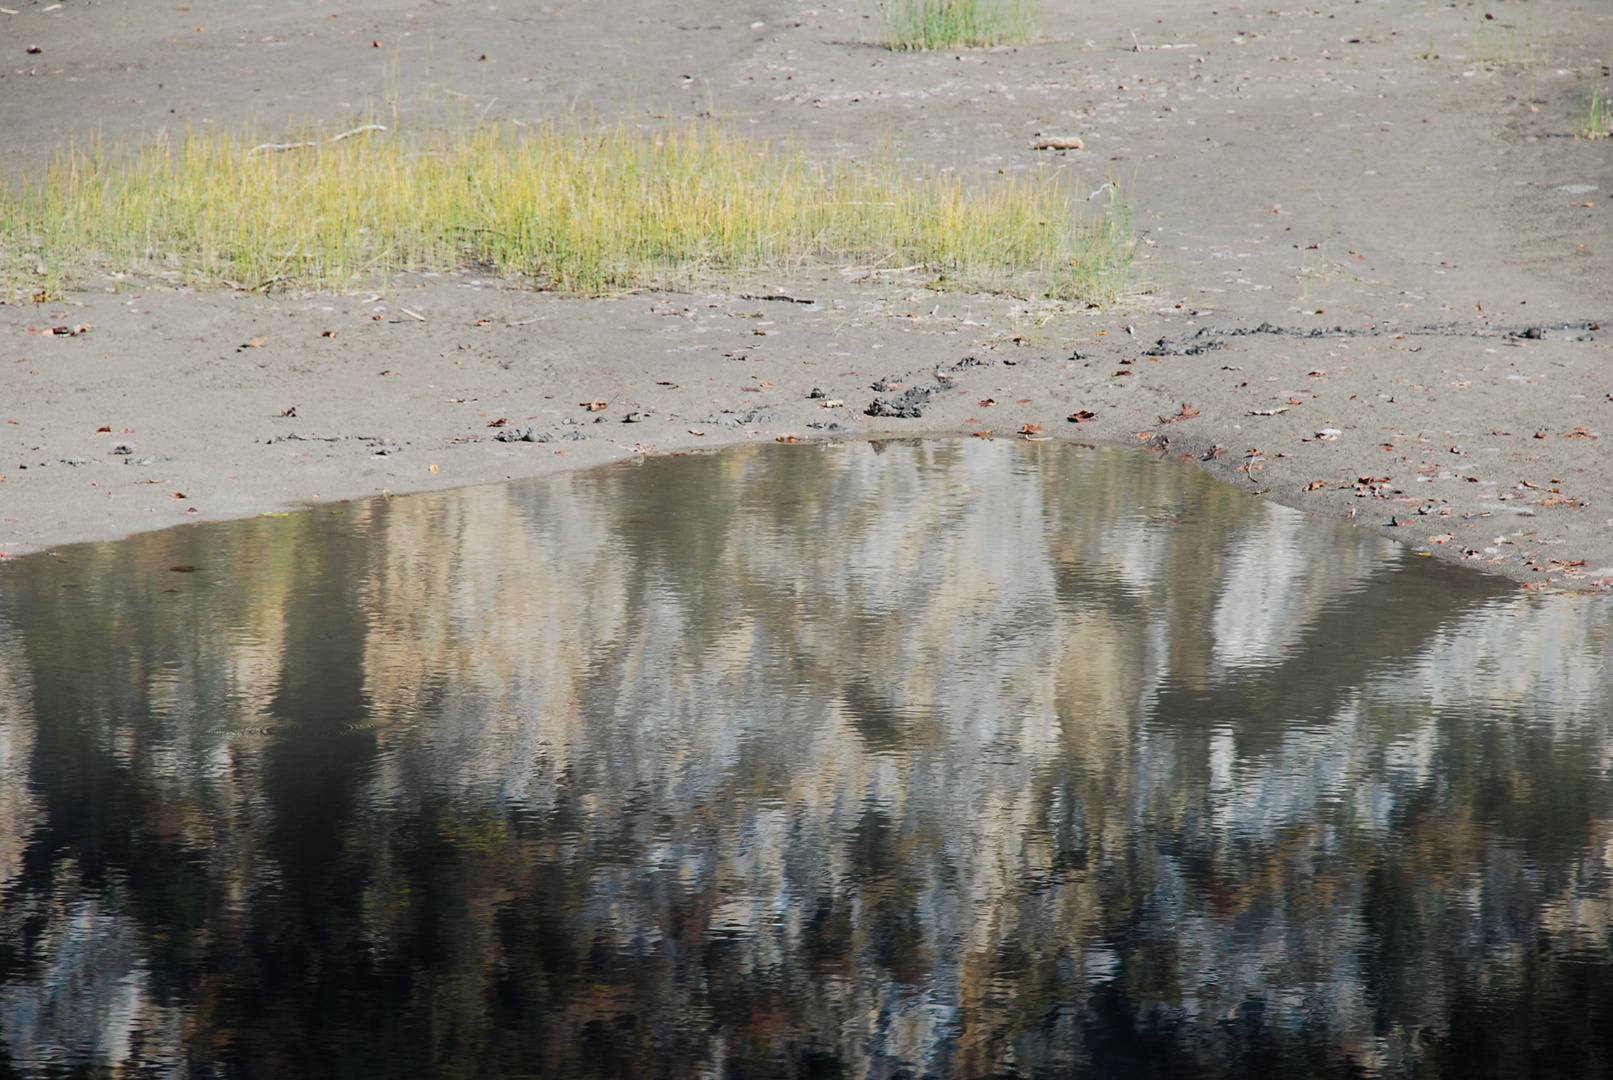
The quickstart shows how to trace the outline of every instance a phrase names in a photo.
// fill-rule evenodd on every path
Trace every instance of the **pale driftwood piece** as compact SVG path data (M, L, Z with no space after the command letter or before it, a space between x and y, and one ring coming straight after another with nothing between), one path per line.
M318 140L289 143L270 143L260 144L250 149L248 157L261 151L280 152L301 148L317 147L322 143ZM378 124L368 124L348 130L333 136L325 142L334 143L354 135L371 131L386 131L386 126Z

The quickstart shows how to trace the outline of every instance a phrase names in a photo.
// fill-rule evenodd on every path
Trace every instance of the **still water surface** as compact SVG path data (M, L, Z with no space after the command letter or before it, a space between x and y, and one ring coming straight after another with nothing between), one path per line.
M1613 607L1592 598L1541 598L1232 491L1179 464L1127 451L974 440L756 449L161 533L0 566L0 1055L18 1075L313 1077L919 1077L1608 1076L1613 1069Z

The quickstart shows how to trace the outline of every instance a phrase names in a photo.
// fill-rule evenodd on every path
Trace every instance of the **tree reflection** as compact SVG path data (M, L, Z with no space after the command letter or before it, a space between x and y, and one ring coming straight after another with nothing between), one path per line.
M1601 1075L1613 1068L1610 788L1613 614L1602 601L1523 598L1501 583L1415 559L1356 531L1266 506L1174 463L1117 451L972 440L751 451L645 462L586 474L148 536L26 560L0 569L0 1030L14 1071L87 1075L667 1077Z

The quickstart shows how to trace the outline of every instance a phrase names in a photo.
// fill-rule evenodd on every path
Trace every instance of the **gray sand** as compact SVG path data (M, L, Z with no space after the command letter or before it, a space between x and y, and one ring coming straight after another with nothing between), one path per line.
M1253 495L1352 521L1416 548L1551 588L1606 588L1613 579L1613 372L1610 367L1613 141L1572 138L1587 78L1613 58L1613 11L1557 2L1448 6L1393 0L1278 11L1187 4L1044 6L1045 42L1006 51L893 54L858 43L873 8L621 0L536 5L439 3L146 5L72 0L0 14L0 135L8 175L39 167L75 137L142 137L191 125L335 120L372 109L428 118L448 107L504 120L627 115L651 124L707 113L762 136L799 136L825 154L897 145L915 162L969 170L1076 170L1091 191L1113 177L1129 193L1150 291L1110 310L942 292L914 274L831 266L776 279L598 299L564 299L466 271L349 295L195 292L96 278L58 303L0 308L0 550L9 556L76 541L361 497L532 476L620 459L780 438L968 433L1126 443L1185 457ZM1086 150L1033 151L1038 136L1074 134ZM891 417L865 414L875 398L918 405Z

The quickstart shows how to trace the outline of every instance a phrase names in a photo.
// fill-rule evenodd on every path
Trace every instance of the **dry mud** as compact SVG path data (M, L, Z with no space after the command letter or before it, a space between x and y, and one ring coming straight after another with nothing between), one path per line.
M676 453L762 439L962 433L1128 443L1183 457L1257 496L1352 521L1423 550L1551 588L1605 588L1613 575L1613 371L1610 366L1613 141L1572 137L1588 82L1613 58L1613 13L1604 4L1355 2L1289 9L1194 4L1044 4L1045 41L1013 49L895 54L868 45L873 6L689 2L160 4L67 0L0 13L0 142L9 176L40 167L73 139L146 137L191 126L457 114L528 123L555 117L630 117L646 126L707 114L767 138L802 138L815 153L863 153L894 145L917 166L1003 172L1071 170L1094 192L1115 181L1132 204L1145 292L1108 309L940 292L912 272L872 267L804 268L790 278L594 299L557 298L474 273L404 277L376 291L268 296L169 289L97 277L55 304L0 306L0 550L10 556L70 542L331 501L531 476L647 453ZM1047 136L1080 135L1085 150L1034 151Z

